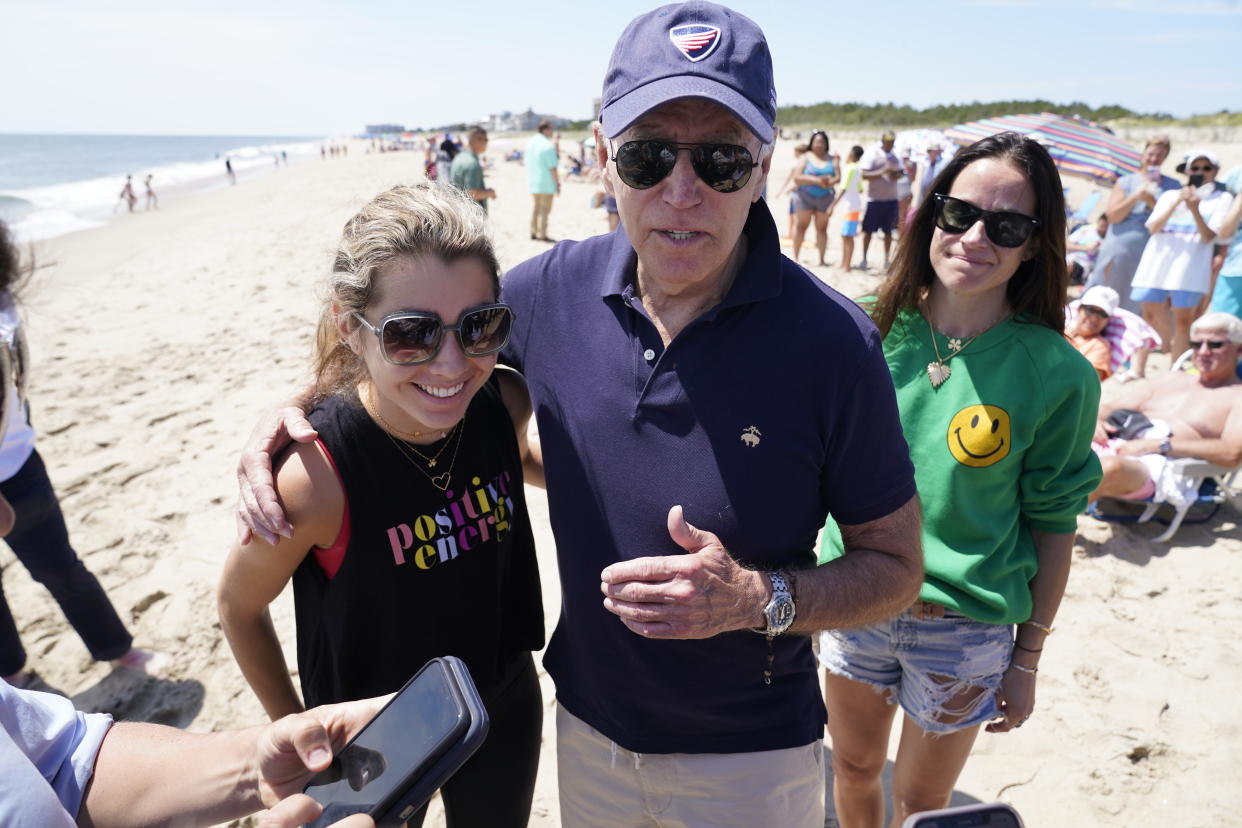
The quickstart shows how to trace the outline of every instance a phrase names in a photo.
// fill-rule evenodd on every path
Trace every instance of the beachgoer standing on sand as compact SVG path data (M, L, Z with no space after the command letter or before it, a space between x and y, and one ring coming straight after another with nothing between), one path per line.
M1233 201L1230 208L1223 217L1219 236L1221 240L1233 239L1231 243L1216 246L1218 277L1213 291L1210 310L1228 313L1234 316L1242 316L1242 234L1237 233L1242 222L1242 165L1232 169L1222 178L1228 192L1233 195Z
M467 149L460 151L453 159L450 171L451 183L474 200L487 212L489 200L497 198L496 192L485 184L481 155L485 152L489 141L487 132L477 125L468 132Z
M915 197L912 206L917 209L930 195L936 178L948 163L943 157L943 149L938 141L930 141L925 148L926 160L916 164L916 174Z
M450 138L447 133L439 145L435 159L436 181L440 186L448 186L452 185L451 174L451 168L452 162L458 151L457 145Z
M25 393L28 366L21 321L13 295L21 276L17 252L10 240L7 228L0 222L0 366L3 413L0 419L0 494L15 514L15 522L1 521L11 526L4 539L34 580L46 586L95 660L158 675L168 662L165 655L133 647L132 638L94 575L84 566L71 545L59 503L35 444L35 432L31 425ZM25 669L27 656L14 619L0 587L0 677L15 687L27 687L37 678Z
M1085 286L1106 285L1116 290L1120 298L1120 307L1137 314L1141 313L1140 303L1130 298L1133 278L1150 235L1145 224L1157 200L1163 192L1180 189L1181 185L1176 179L1161 172L1161 168L1170 153L1171 145L1168 135L1157 134L1146 139L1139 171L1119 177L1110 192L1105 209L1110 226L1099 249L1096 264ZM1136 378L1144 375L1140 370Z
M229 180L230 184L235 185L236 183L236 176L230 158L226 157L225 162L226 173Z
M129 212L133 213L137 198L133 188L132 179L132 175L127 175L123 188L119 195L120 200L126 204Z
M548 236L547 225L554 196L559 195L561 188L557 170L558 154L550 138L553 126L546 120L539 123L535 133L526 144L523 160L527 170L529 186L533 201L530 230L531 240L552 241Z
M158 198L152 186L153 174L148 174L144 180L146 199L144 209L149 210L153 209L158 209Z
M246 678L272 719L315 705L357 699L398 690L429 658L452 653L465 661L491 715L489 738L442 790L449 826L524 826L529 816L538 761L542 713L539 685L531 652L543 646L543 613L533 538L522 486L530 403L522 379L512 370L492 371L514 319L508 307L497 303L498 267L482 213L459 192L426 182L381 193L347 223L329 282L317 336L315 406L309 417L319 436L317 443L295 444L277 463L276 484L295 531L274 545L257 539L232 549L219 586L221 625ZM302 701L293 687L267 608L292 578Z
M892 235L898 224L898 181L905 176L900 161L892 151L895 143L895 134L887 130L882 136L879 144L866 151L860 163L860 169L867 188L862 224L863 237L861 269L868 269L868 253L872 235L877 232L883 232L884 270L888 270Z
M824 823L823 704L808 632L889 618L915 599L921 578L917 499L877 330L857 307L780 253L778 228L760 195L770 167L777 109L771 57L761 29L736 11L694 0L642 14L619 37L605 78L596 144L606 190L617 198L622 229L580 242L565 242L508 272L501 297L515 308L515 327L505 356L527 375L536 409L562 586L562 616L543 660L557 686L558 786L563 824L591 828L656 823L822 828ZM814 567L814 540L829 511L845 524L848 554L832 564ZM242 493L262 532L287 529L271 488ZM277 426L270 417L242 463L258 479ZM739 377L763 377L763 389L739 384ZM299 417L288 424L295 435L309 436Z
M795 226L792 240L794 261L800 262L800 250L807 230L814 218L818 264L824 267L828 232L828 221L833 209L835 198L834 186L841 180L839 155L830 154L829 141L826 131L814 131L808 143L808 152L800 158L801 171L792 176L798 186L790 198L795 210Z
M1220 164L1214 153L1205 149L1189 152L1175 170L1188 176L1188 184L1181 189L1162 192L1144 225L1150 235L1133 277L1130 298L1140 303L1144 318L1158 333L1174 360L1189 348L1189 329L1211 295L1214 281L1212 262L1215 243L1233 198L1228 192L1214 185Z
M864 152L862 147L855 145L850 150L834 208L839 204L843 207L843 218L841 227L842 245L842 253L841 268L848 271L852 268L852 261L855 239L859 231L862 203L862 179L859 164Z
M1092 368L1062 335L1066 289L1064 203L1058 171L1043 146L1016 133L1002 133L965 148L948 163L933 193L916 211L873 311L895 387L923 507L924 581L919 599L893 618L850 629L828 630L820 639L838 818L843 826L882 826L886 807L881 782L896 705L905 713L893 777L892 827L913 813L945 807L982 724L995 734L1022 726L1035 710L1036 675L1068 578L1077 520L1102 473L1090 445L1101 388ZM841 551L831 526L825 530L824 557L832 562Z
M777 194L778 196L786 194L795 188L794 178L802 168L802 159L810 147L805 143L798 143L793 146L794 162L788 173ZM788 211L788 228L784 238L792 239L794 234L796 219L796 203L791 195Z

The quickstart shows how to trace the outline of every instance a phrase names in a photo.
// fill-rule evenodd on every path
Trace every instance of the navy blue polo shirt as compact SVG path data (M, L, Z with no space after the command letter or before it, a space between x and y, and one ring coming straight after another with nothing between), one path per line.
M914 479L878 332L862 310L781 254L776 227L765 204L753 205L747 221L748 254L725 298L685 328L666 348L635 292L636 256L623 230L579 242L564 242L507 273L501 297L515 309L515 327L504 359L526 374L538 423L562 588L562 613L544 659L565 708L629 751L653 753L749 752L802 746L822 737L825 718L809 637L777 636L772 683L763 683L769 642L750 630L725 633L704 641L650 640L633 633L601 605L600 572L613 562L646 556L684 554L666 532L669 508L680 503L690 524L717 534L736 559L756 568L812 567L817 534L829 512L841 523L857 524L889 515L915 495Z

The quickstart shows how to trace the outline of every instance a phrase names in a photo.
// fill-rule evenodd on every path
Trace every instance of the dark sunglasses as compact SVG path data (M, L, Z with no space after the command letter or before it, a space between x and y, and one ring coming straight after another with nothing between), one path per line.
M1214 170L1215 168L1211 166L1196 166L1188 168L1190 173L1206 173Z
M370 324L360 312L354 312L354 316L377 337L384 359L392 364L406 366L421 364L434 359L441 349L446 331L454 331L463 352L470 357L483 357L500 351L507 342L511 331L513 315L509 306L498 303L467 310L461 315L456 325L444 325L436 313L419 311L400 312L386 316L377 327Z
M616 149L612 158L619 177L629 187L641 190L653 187L673 172L680 150L690 151L693 168L700 179L715 191L725 193L735 192L745 186L757 164L748 148L726 143L683 143L655 140L635 140L626 142Z
M1197 351L1204 345L1206 344L1210 350L1217 350L1230 343L1226 341L1214 340L1201 340L1203 341L1190 340L1189 344L1192 350Z
M935 197L935 225L945 232L955 234L965 233L978 221L982 220L988 238L996 245L1007 248L1019 247L1029 239L1040 222L1037 218L1014 212L985 210L963 200L937 193Z

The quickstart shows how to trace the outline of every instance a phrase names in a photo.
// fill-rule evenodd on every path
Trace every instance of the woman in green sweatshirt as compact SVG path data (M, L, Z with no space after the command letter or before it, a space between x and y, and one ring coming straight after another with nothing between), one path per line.
M1100 466L1090 448L1101 389L1094 370L1063 336L1066 287L1064 205L1059 176L1045 148L1012 132L980 140L954 157L911 222L873 312L893 379L922 502L926 577L919 601L896 618L863 628L823 632L820 642L835 773L834 796L842 826L881 826L885 810L880 780L896 703L906 713L893 776L893 827L916 811L945 807L982 723L994 734L1022 726L1034 709L1037 666L1067 581L1077 517L1100 478ZM824 541L828 558L840 553L831 530Z

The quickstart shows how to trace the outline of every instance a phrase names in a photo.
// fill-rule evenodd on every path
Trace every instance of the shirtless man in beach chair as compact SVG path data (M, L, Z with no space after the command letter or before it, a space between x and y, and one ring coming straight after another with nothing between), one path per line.
M1216 312L1203 315L1192 325L1190 335L1196 373L1177 371L1128 391L1111 402L1101 404L1096 432L1096 448L1101 457L1104 474L1100 487L1091 496L1092 502L1103 495L1141 501L1153 495L1164 464L1173 458L1197 458L1229 469L1242 464L1242 387L1236 371L1242 350L1242 321L1229 314ZM1119 432L1116 416L1110 423L1110 414L1128 410L1144 415L1152 424L1127 439L1130 429Z

